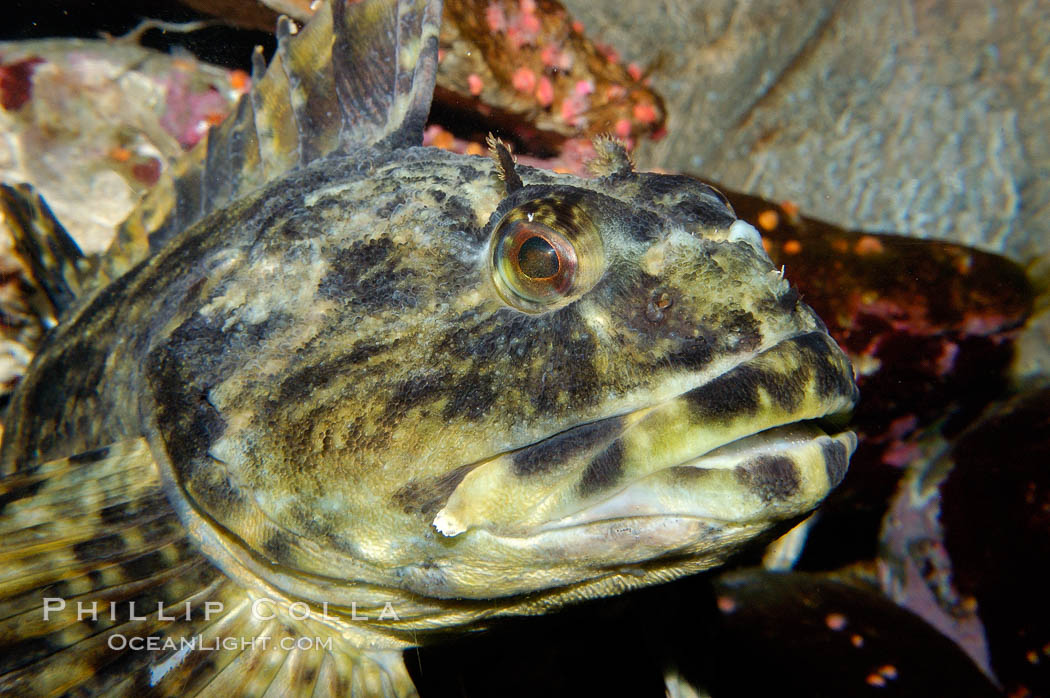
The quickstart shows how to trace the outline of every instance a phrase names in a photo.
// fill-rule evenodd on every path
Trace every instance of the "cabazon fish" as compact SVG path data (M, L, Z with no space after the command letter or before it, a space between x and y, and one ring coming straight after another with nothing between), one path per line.
M58 320L9 404L0 456L0 692L22 694L65 692L174 695L413 694L399 651L436 631L477 627L496 615L541 613L569 602L621 592L718 565L750 540L779 532L815 507L843 477L855 436L834 426L857 399L851 366L815 315L772 265L754 228L736 219L721 193L689 177L636 172L620 144L599 138L591 180L520 167L495 139L492 160L419 147L434 84L440 1L335 0L299 31L282 20L277 55L236 110L131 214L105 258L84 258L28 187L3 188L3 209Z

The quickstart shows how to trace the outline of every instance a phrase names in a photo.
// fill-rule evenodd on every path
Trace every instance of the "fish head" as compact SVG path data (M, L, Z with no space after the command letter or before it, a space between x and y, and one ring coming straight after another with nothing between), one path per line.
M720 192L690 177L633 171L622 152L600 177L586 179L518 167L511 177L485 159L416 147L354 161L316 165L252 199L216 248L205 285L149 357L155 452L169 467L171 485L197 531L238 560L222 567L251 566L252 575L306 597L400 594L441 607L444 599L486 600L486 609L515 607L526 594L555 599L600 594L716 565L749 541L809 513L843 477L856 438L827 424L850 410L857 397L851 366L818 319L768 259L756 229L736 218Z

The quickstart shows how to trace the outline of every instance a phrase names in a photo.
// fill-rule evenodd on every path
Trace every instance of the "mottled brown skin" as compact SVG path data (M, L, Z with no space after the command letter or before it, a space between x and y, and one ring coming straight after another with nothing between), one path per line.
M241 106L121 228L126 249L101 266L113 281L72 301L13 395L0 448L0 607L0 646L11 659L0 674L0 692L47 693L74 689L189 696L201 688L232 693L412 694L398 649L420 641L430 631L476 625L495 614L544 612L567 602L615 593L715 566L749 541L778 530L813 509L841 479L856 439L850 433L826 434L813 420L850 409L857 396L849 362L766 256L756 230L737 221L721 193L689 177L634 172L623 146L599 138L593 180L517 167L495 141L497 162L418 146L434 78L440 3L430 0L370 0L325 5L298 35L282 24L278 57ZM156 615L113 626L66 614L61 624L41 622L42 595L63 599L224 602L221 615L169 623ZM259 647L153 655L106 649L114 634L329 638L325 651ZM519 274L546 267L500 256L501 242L519 230L544 232L565 251L552 275L529 274L527 298ZM275 613L261 618L247 610L266 599Z
M355 158L324 160L193 226L168 248L100 292L61 327L14 398L2 458L8 472L143 433L192 508L205 512L265 559L311 574L344 578L350 597L358 584L390 586L429 597L488 595L495 580L520 564L435 533L429 518L477 463L533 445L550 448L552 436L688 394L697 419L751 417L760 409L758 386L791 411L805 399L806 386L754 371L730 381L715 376L784 339L821 331L820 322L749 244L724 240L733 216L718 193L690 178L619 171L589 182L519 167L526 187L506 198L490 161L416 148ZM552 206L568 228L575 213L585 212L603 243L608 269L575 303L547 313L526 314L503 303L490 280L488 246L493 227L510 209ZM810 351L812 366L833 358L820 399L846 406L855 391L845 363L831 343L818 338ZM622 456L613 447L578 474L581 501L621 484ZM557 448L540 462L520 467L524 473L559 470ZM657 320L649 308L657 291L673 301ZM562 577L578 583L594 573L579 569ZM658 251L662 267L658 276L645 270ZM754 484L767 498L772 490L761 476Z

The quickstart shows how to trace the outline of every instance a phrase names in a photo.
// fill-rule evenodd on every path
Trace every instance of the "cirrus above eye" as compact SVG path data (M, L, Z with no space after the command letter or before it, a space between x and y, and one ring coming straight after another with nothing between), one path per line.
M566 236L539 222L520 220L513 220L500 230L493 253L493 265L500 281L499 286L511 292L517 298L504 298L509 302L526 310L538 310L555 305L569 294L576 278L579 262L576 248Z

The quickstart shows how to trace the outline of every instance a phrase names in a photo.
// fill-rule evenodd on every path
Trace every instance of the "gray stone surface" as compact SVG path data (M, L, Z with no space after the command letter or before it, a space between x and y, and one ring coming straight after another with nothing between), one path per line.
M583 20L591 37L613 44L629 59L646 64L661 56L653 83L669 102L669 134L663 141L641 148L639 164L691 171L731 187L798 204L805 213L853 228L959 241L1006 254L1023 263L1047 253L1050 224L1050 5L1046 0L998 3L989 0L865 2L861 0L772 0L691 2L687 0L566 0L570 10Z

